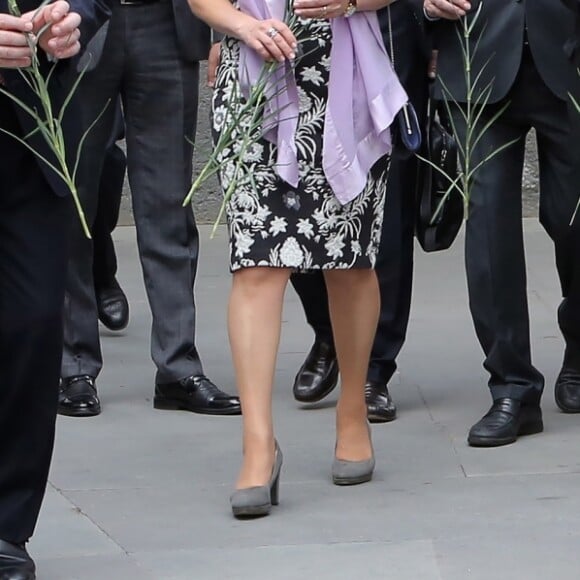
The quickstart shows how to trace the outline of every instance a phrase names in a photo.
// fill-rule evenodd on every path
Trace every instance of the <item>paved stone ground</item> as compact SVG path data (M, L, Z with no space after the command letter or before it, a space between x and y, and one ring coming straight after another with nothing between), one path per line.
M400 358L400 373L391 387L401 415L395 423L372 427L378 465L373 483L353 488L335 488L328 479L333 449L333 395L313 410L296 405L291 394L292 379L312 341L294 293L288 292L275 396L277 431L285 456L280 505L269 518L246 523L233 520L227 500L239 465L240 418L213 418L181 412L154 411L151 404L154 370L148 354L149 315L137 262L133 227L117 229L121 281L130 296L132 323L122 335L103 332L105 368L98 382L104 406L102 416L92 419L59 418L57 444L48 493L38 530L30 547L39 564L39 580L290 580L311 579L446 580L538 580L552 577L564 580L579 579L580 417L561 415L553 403L552 386L561 360L562 344L554 316L559 297L550 244L534 220L526 220L532 336L535 363L546 374L545 434L520 439L515 445L490 450L470 449L464 441L468 428L490 405L481 358L468 313L460 240L449 252L428 256L417 250L414 300L408 342ZM201 265L197 285L199 312L198 342L208 374L226 389L233 390L234 379L227 344L225 308L229 285L225 231L210 241L208 228L203 228Z

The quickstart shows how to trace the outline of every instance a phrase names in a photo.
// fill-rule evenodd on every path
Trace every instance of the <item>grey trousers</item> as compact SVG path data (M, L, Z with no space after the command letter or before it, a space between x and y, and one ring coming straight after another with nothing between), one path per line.
M179 53L171 3L162 1L157 3L125 6L115 3L102 55L97 66L86 74L78 90L83 102L84 127L88 127L102 112L101 117L89 134L83 152L78 179L81 199L90 225L94 222L98 204L98 188L106 147L114 124L115 103L119 95L122 99L126 125L127 167L137 234L138 247L147 294L153 317L151 348L152 357L157 369L156 383L166 383L204 372L195 346L195 308L193 291L198 255L198 233L191 208L182 208L182 202L191 183L193 141L197 117L199 62L185 62ZM97 376L102 365L92 267L93 247L75 220L65 303L65 342L62 367L62 378L83 374Z

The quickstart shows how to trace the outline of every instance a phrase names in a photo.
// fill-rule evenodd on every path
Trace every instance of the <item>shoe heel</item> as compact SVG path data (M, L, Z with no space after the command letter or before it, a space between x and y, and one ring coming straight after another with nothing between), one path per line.
M279 489L280 475L283 459L281 451L276 441L276 450L275 461L270 481L266 485L237 490L232 495L230 499L233 515L238 518L265 516L269 514L273 505L278 505L279 501Z
M154 409L163 410L180 410L181 406L179 402L171 399L156 395L153 403Z
M279 505L279 486L280 476L278 473L278 475L275 480L274 480L270 489L271 504L276 506Z

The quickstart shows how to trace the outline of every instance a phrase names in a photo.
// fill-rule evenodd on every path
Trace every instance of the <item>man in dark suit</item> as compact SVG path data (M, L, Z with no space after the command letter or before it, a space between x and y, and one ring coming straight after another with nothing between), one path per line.
M4 94L0 94L0 258L0 576L4 580L34 580L36 567L24 548L33 532L46 486L53 444L62 339L62 313L67 255L67 232L70 221L77 220L65 184L28 150L5 132L22 137L34 128L34 122ZM30 50L22 32L38 32L45 22L52 24L40 38L38 53L44 72L49 68L47 56L64 59L74 56L80 48L79 36L86 40L109 14L106 3L99 0L70 2L59 1L45 7L38 13L32 26L29 19L41 2L20 0L18 4L25 17L10 17L6 0L0 0L0 81L1 87L33 108L38 105L32 92L14 68L30 66ZM66 61L57 65L50 88L55 111L59 109L70 87L67 83L69 70ZM80 136L71 103L66 119L65 140L73 155ZM44 155L51 155L40 139L28 141Z
M403 151L402 147L394 153L391 164L386 198L382 237L376 268L381 294L381 307L379 323L374 343L367 377L366 394L368 417L371 422L387 422L396 418L396 409L387 386L396 369L396 358L404 342L410 310L413 264L414 203L417 159ZM296 377L292 393L299 402L309 403L319 401L334 389L338 381L338 370L328 308L328 299L323 277L320 273L292 275L291 281L301 300L308 322L315 332L315 341ZM429 54L422 24L422 6L410 0L401 0L378 12L386 48L392 55L396 71L420 118L424 117L428 90L427 74Z
M493 400L492 409L470 430L468 441L473 446L496 446L513 442L521 435L539 432L543 429L540 401L545 379L531 363L525 263L522 229L521 183L526 135L532 127L536 129L540 167L540 221L554 242L557 267L563 296L558 312L559 325L566 343L563 365L555 387L556 401L564 412L580 412L580 292L579 227L578 218L570 225L580 194L580 116L571 104L570 93L578 99L578 77L576 69L563 44L573 34L574 20L572 11L561 2L550 0L487 0L469 5L465 0L425 0L424 8L427 18L440 19L433 27L438 55L438 75L461 106L454 111L457 130L463 143L466 130L461 111L467 97L462 50L454 21L467 13L470 20L479 14L471 36L472 79L480 75L479 88L491 83L489 99L482 112L480 128L501 113L474 148L471 162L473 167L491 152L508 143L513 144L484 164L474 177L470 198L466 235L466 263L470 305L476 332L485 354L484 366L490 374L489 385Z
M105 150L113 128L115 107L106 105L122 98L125 121L128 168L139 253L153 319L151 354L157 369L154 406L161 409L184 409L200 413L230 415L241 414L239 399L223 392L205 376L195 342L195 308L193 291L198 257L198 232L191 207L183 208L182 203L191 185L193 141L196 125L200 60L208 57L210 30L193 15L186 0L115 0L108 29L101 30L87 53L89 70L78 89L83 100L84 126L88 127L102 112L100 120L88 137L80 177L82 198L89 223L93 225L98 203L98 188ZM93 277L93 246L78 227L74 234L65 305L65 339L59 412L71 416L96 416L101 409L95 381L102 365Z
M566 41L565 49L568 54L573 60L578 68L580 65L580 0L560 0L572 10L575 16L575 22L573 35Z
M93 238L93 276L98 317L101 323L109 329L115 331L123 330L129 323L129 306L127 298L117 279L117 258L112 235L118 222L126 169L126 156L118 141L124 139L124 123L120 100L116 106L113 130L106 148L98 191L98 205L92 232Z

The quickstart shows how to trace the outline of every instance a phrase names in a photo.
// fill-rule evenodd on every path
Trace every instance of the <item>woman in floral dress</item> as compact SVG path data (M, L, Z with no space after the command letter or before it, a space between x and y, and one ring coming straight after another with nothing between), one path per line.
M376 10L388 4L390 0L300 0L287 4L287 0L239 0L237 9L227 0L189 0L193 11L214 28L225 32L213 98L213 141L217 141L229 114L239 101L237 88L243 80L245 59L256 53L266 60L293 64L288 94L295 94L296 116L291 144L290 163L281 162L281 130L274 139L265 137L250 146L243 158L248 174L238 181L227 206L233 279L229 308L229 333L243 413L243 463L231 504L236 516L265 515L277 501L278 479L282 458L274 436L271 403L284 294L291 272L323 269L329 295L329 303L341 376L341 394L337 405L335 459L332 470L334 483L347 485L370 480L375 462L366 413L364 383L379 312L379 291L373 268L380 240L388 165L388 126L405 99L381 44L377 26L375 39L354 27L365 27ZM353 30L343 38L355 38L351 52L358 57L342 71L335 70L334 83L339 75L352 76L364 52L377 75L391 73L386 91L391 111L383 122L381 137L387 144L372 159L372 163L352 163L362 175L358 190L340 196L329 177L335 158L353 140L352 130L341 143L338 120L332 148L328 110L332 91L333 46L336 29L344 33L347 16ZM236 171L236 147L249 127L236 127L233 146L221 152L221 184L226 191ZM345 91L345 103L335 102L335 107L366 112L367 104L352 87ZM291 29L282 21L285 8L300 18ZM293 182L288 165L295 162L298 179ZM282 112L277 121L282 126L291 113ZM367 11L363 21L355 11ZM272 17L273 4L279 18Z

